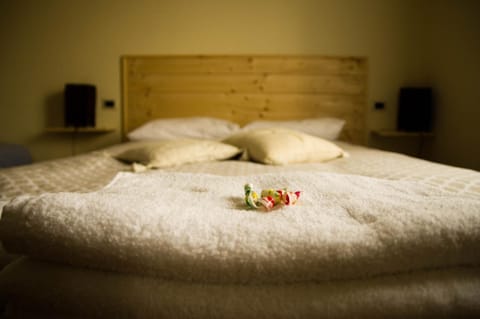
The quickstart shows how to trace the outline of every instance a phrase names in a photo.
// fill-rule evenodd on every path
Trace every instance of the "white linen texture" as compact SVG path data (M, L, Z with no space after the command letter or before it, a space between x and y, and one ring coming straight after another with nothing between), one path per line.
M22 309L15 309L16 318L39 318L37 314L46 314L40 318L112 318L145 319L149 318L208 319L236 319L240 318L277 319L305 318L356 319L386 318L391 319L420 318L476 318L480 312L480 267L456 267L447 269L424 271L356 280L343 280L312 283L249 285L192 283L181 281L169 281L137 275L128 275L66 266L56 263L45 263L26 258L9 266L0 278L0 286L12 292L12 303L21 305L24 299L36 306L29 305L25 314ZM28 311L35 312L33 317Z
M153 172L148 174L120 173L108 187L92 193L61 193L19 197L6 205L0 223L0 238L9 252L29 255L34 258L92 268L148 275L166 279L221 283L289 283L358 278L426 269L480 264L480 198L446 192L419 182L391 181L359 176L328 173L294 173L228 177L203 174ZM303 191L299 203L291 207L283 207L269 213L247 210L243 198L243 184L251 182L255 188L286 188Z
M169 118L152 120L135 129L126 135L130 141L155 140L171 140L184 138L205 139L222 139L234 133L240 129L239 125L230 121L217 118L207 117L186 117L182 118Z
M297 120L263 120L253 121L244 126L241 130L244 131L263 128L285 128L303 132L311 135L330 140L336 140L339 136L346 122L345 120L337 118L327 117L319 117L317 118L308 118Z

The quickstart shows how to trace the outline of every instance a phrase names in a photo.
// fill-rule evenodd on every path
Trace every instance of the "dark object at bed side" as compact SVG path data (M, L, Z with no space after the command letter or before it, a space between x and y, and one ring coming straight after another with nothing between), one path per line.
M13 166L24 165L32 163L32 159L30 154L27 148L21 145L13 144L5 144L1 143L0 146L0 168L4 168Z

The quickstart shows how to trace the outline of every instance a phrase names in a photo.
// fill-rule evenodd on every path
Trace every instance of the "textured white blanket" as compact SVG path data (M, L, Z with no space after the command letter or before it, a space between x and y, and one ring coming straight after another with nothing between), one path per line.
M206 282L253 283L301 282L343 278L354 278L432 268L480 264L480 198L473 196L457 196L437 190L422 183L381 180L367 177L326 173L295 173L241 177L226 177L200 174L152 172L144 175L121 173L107 188L91 193L62 193L18 198L6 206L0 223L0 237L8 251L47 260L94 268L151 275L163 278ZM257 188L285 187L304 191L298 205L264 213L248 210L243 203L243 185L249 181Z
M480 314L480 268L470 267L466 268L458 267L441 270L425 271L357 280L346 280L310 283L250 285L189 283L178 281L168 281L141 276L120 274L40 262L25 259L10 265L0 275L0 290L9 291L9 308L13 318L126 318L131 319L168 318L185 319L189 318L228 319L248 318L267 319L315 318L342 319L360 319L383 318L394 319L417 318L478 318Z

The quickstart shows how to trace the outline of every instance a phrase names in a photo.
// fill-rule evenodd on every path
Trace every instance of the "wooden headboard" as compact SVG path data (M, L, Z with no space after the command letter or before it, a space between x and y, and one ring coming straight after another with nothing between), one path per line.
M198 116L209 116L226 119L243 125L253 120L284 120L323 116L337 117L347 120L341 139L358 144L364 144L366 140L366 91L367 63L366 58L352 57L272 55L160 55L158 56L126 56L122 58L123 94L123 131L124 135L149 120L156 118L164 118Z

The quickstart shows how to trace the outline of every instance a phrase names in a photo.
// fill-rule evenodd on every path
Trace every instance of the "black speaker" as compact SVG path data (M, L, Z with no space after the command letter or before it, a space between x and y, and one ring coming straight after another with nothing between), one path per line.
M433 104L432 89L428 87L405 87L400 89L399 96L398 106L397 129L400 131L408 131L427 132L432 130L433 110Z
M88 84L66 84L64 92L65 120L65 126L84 127L90 126L95 127L95 117L96 95L96 86Z

